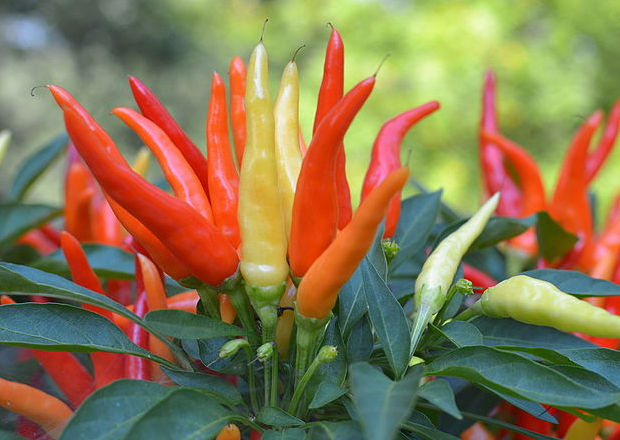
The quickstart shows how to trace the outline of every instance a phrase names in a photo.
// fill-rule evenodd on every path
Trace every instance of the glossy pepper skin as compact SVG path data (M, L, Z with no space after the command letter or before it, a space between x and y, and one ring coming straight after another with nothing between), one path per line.
M330 24L332 30L326 51L323 78L319 91L314 123L313 128L313 134L315 134L323 118L336 104L342 98L344 91L344 44L338 31ZM346 156L344 146L341 141L336 160L336 185L338 197L338 229L342 229L351 219L352 211L350 191L346 175Z
M141 357L128 355L125 364L125 372L124 377L128 379L143 380L151 380L150 374L149 361ZM149 335L147 331L136 323L130 322L127 331L127 335L130 341L142 348L148 350ZM148 311L146 293L142 282L136 276L136 286L137 298L133 312L137 315L142 318Z
M338 200L336 182L336 159L339 146L348 128L370 94L375 84L375 77L371 76L360 82L339 101L325 116L316 131L302 165L295 194L289 246L289 259L293 276L303 277L312 264L334 240L338 227Z
M239 182L239 175L235 165L229 140L228 123L228 114L226 104L226 93L225 86L220 76L214 71L212 78L210 99L206 127L207 149L209 180L209 194L212 205L216 226L229 241L233 247L237 248L240 243L240 231L237 217Z
M112 110L112 114L118 117L134 131L151 151L158 161L166 179L177 197L190 205L210 223L214 223L213 213L207 196L198 178L189 164L164 131L151 121L137 112L129 108L117 107Z
M282 75L279 91L274 106L275 138L275 149L277 164L278 187L282 212L284 218L287 238L290 237L290 232L296 185L300 172L302 160L299 141L299 81L297 67L295 61L291 60L286 66Z
M420 120L437 110L440 106L438 102L433 101L399 114L388 121L382 126L373 145L370 164L365 176L362 191L362 200L391 172L401 167L400 149L403 138L412 127ZM397 194L390 204L386 218L384 238L390 238L394 235L400 216L400 194Z
M129 79L130 86L136 102L142 114L160 127L168 136L181 152L194 171L196 175L200 180L203 186L204 191L208 194L208 178L207 163L205 157L196 146L189 138L163 105L148 87L138 80L136 77L130 76Z
M302 280L297 290L296 309L299 314L307 318L323 319L328 316L335 304L340 289L351 276L367 252L374 240L375 232L385 215L390 201L405 185L410 171L406 168L401 168L388 175L380 185L376 187L360 205L348 225L341 231L333 242L320 256L313 264Z
M94 120L69 93L57 86L48 86L64 114L67 129L77 148L101 186L114 200L155 234L174 256L190 269L195 277L210 285L217 286L237 271L238 257L236 251L219 231L190 206L152 185L130 169L109 137Z
M234 424L228 424L223 428L217 436L215 440L241 440L241 433L238 427Z
M247 73L245 63L239 56L232 58L229 69L230 92L231 124L237 162L239 169L241 167L246 138L245 94L246 84L246 77Z
M65 176L64 192L65 202L65 230L68 231L80 241L88 241L92 240L93 236L91 217L91 201L95 193L92 183L93 178L88 168L81 160L73 145L69 145L68 152L68 167Z
M240 177L238 217L242 241L240 270L248 286L270 287L282 285L288 276L288 265L286 259L286 234L279 201L274 139L274 123L273 110L268 88L268 59L266 50L261 40L254 50L249 61L245 103L246 109L247 137ZM280 295L274 299L276 307Z
M620 338L620 316L613 315L605 310L594 306L573 296L561 291L551 283L522 275L516 275L486 290L479 301L466 311L470 314L482 314L493 317L504 318L511 318L526 323L544 326L550 326L562 331L583 333L598 337Z

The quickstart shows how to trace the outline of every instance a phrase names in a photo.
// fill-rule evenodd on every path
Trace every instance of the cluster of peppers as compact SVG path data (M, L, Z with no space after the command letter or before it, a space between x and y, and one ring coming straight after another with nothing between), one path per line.
M130 167L109 136L71 94L57 85L47 86L63 113L66 128L71 140L65 186L65 230L61 233L48 224L19 238L45 254L62 247L74 282L125 304L139 316L159 308L178 308L195 312L197 301L206 315L232 324L237 319L247 331L250 345L270 358L264 365L264 405L278 404L278 356L288 356L291 335L296 325L295 392L289 410L298 413L308 371L317 367L316 359L331 359L335 354L318 348L341 286L349 279L372 244L378 225L386 218L385 239L394 235L400 212L400 193L409 175L400 162L400 143L413 125L439 108L434 101L397 115L382 127L372 148L372 159L364 182L361 204L354 213L345 171L344 134L375 86L376 72L344 93L344 45L338 32L333 26L327 49L311 142L306 147L298 120L299 83L295 57L285 66L275 104L271 100L268 88L268 57L261 37L246 66L239 56L230 63L230 116L224 81L214 72L206 124L207 150L206 158L147 86L134 77L128 79L140 112L125 107L111 110L139 136L160 165L174 196L144 179L149 157L141 153ZM167 382L156 364L124 354L93 353L94 377L70 353L32 352L66 395L69 404L21 383L0 382L0 402L37 423L54 438L75 409L90 392L120 377ZM79 242L93 242L122 247L135 254L136 270L135 293L127 281L108 280L105 290L88 263ZM117 323L133 342L170 361L178 362L168 346L142 329L109 312L84 305ZM191 290L167 299L163 282L164 273ZM239 429L229 424L217 439L239 439ZM43 434L23 420L22 435L39 438ZM70 384L60 378L59 370L73 378ZM26 400L35 398L43 404L33 408ZM235 150L230 145L229 121Z

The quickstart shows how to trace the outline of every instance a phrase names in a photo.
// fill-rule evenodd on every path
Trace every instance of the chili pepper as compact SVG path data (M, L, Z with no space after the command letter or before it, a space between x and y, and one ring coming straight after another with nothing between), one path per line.
M463 263L463 278L464 278L472 282L475 288L486 289L497 284L496 280L486 273L468 264Z
M7 151L10 144L11 138L11 132L8 130L4 130L0 131L0 164L1 164L5 156Z
M53 252L57 249L57 246L48 239L43 232L38 229L33 229L24 234L17 239L15 243L30 246L42 255L46 255Z
M120 224L109 204L102 193L97 193L93 198L91 206L91 218L92 222L93 238L96 243L118 246L122 245L123 235Z
M553 426L550 422L542 420L518 408L514 408L513 412L515 416L515 425L543 435L552 436ZM532 437L519 433L514 433L514 440L528 440Z
M241 263L240 269L246 282L247 293L264 325L275 328L275 313L288 273L288 265L286 259L286 235L279 202L274 139L274 122L273 111L268 89L268 62L267 53L261 40L252 53L248 67L248 76L245 102L246 108L247 138L241 171L238 214L242 240ZM261 315L262 308L270 316Z
M47 239L57 247L60 247L61 233L58 229L49 224L45 224L37 229L42 232Z
M205 157L173 118L164 106L147 86L131 75L129 81L134 98L143 115L159 126L168 136L173 143L181 152L202 184L205 194L208 194L208 178L207 163Z
M278 319L276 330L276 335L275 339L276 343L276 347L280 356L284 359L288 357L290 346L291 337L294 325L294 311L293 309L297 290L294 284L289 279L285 293L282 297L279 305L281 313Z
M620 99L614 105L611 111L602 136L597 147L593 152L589 154L586 163L586 177L587 183L591 182L597 174L613 148L620 126Z
M0 406L8 410L26 417L41 426L54 439L58 438L64 427L73 414L73 411L62 401L46 393L28 385L22 383L10 381L0 378Z
M306 156L307 150L307 144L304 138L303 132L300 126L299 131L299 143L300 151L302 158Z
M90 217L91 211L91 200L95 192L91 184L93 179L89 170L80 159L74 146L70 144L68 150L69 163L65 178L65 230L68 231L80 241L88 241L92 239L93 234Z
M559 290L551 283L522 275L516 275L486 290L481 299L463 313L465 318L474 314L482 314L493 317L512 318L519 321L535 325L550 326L562 331L584 333L592 336L616 338L620 337L620 316L615 316L603 309L594 306Z
M463 440L494 440L497 438L490 432L489 432L483 424L479 422L475 423L462 433L461 432L460 438Z
M401 167L400 154L400 149L403 138L413 125L439 108L439 102L433 101L399 114L388 121L382 126L373 145L370 165L367 170L362 189L362 200L391 172ZM397 194L391 202L386 218L386 224L383 238L390 238L394 235L400 216L400 194Z
M313 135L315 135L322 120L343 96L344 84L344 45L339 33L330 23L332 30L326 51L323 77L319 92L313 130ZM338 229L342 229L350 220L352 215L352 210L350 192L346 174L346 158L344 146L341 138L336 158L335 175L338 200Z
M243 155L246 139L246 126L245 105L244 101L245 97L246 81L246 77L247 73L245 64L239 56L232 58L229 69L230 93L231 119L231 123L233 138L238 166L241 168Z
M518 216L525 217L545 209L545 193L540 172L536 163L532 157L519 145L496 133L492 133L487 131L482 131L481 136L484 141L492 143L498 147L512 164L518 176L522 194L521 203L521 211Z
M558 421L558 425L556 426L556 430L555 435L559 437L564 437L571 426L577 418L576 416L570 413L556 409L555 410L554 416Z
M191 270L193 275L205 283L217 286L237 271L238 257L236 251L219 232L197 212L188 205L149 183L130 169L107 134L70 94L56 86L48 86L64 113L67 129L77 148L104 190L116 201L156 235L172 253L176 257Z
M118 117L137 133L148 148L152 151L161 167L166 179L170 184L176 196L191 206L208 221L213 224L213 215L208 198L198 178L189 164L167 135L153 122L131 109L118 107L113 109L111 113Z
M586 265L589 275L596 278L611 279L615 267L620 253L620 217L611 223L607 223L604 230L596 239L592 246Z
M18 435L30 440L52 440L52 437L46 434L44 430L40 426L28 419L20 415L17 420L15 431Z
M206 127L208 169L210 198L212 205L215 223L218 228L236 249L240 243L240 234L237 214L239 183L239 175L235 166L229 141L225 86L220 76L215 71L212 77L211 92Z
M501 196L497 210L499 215L515 217L519 215L520 208L521 194L516 184L511 178L504 165L504 156L497 146L480 138L479 142L481 167L483 174L483 181L486 197L497 192L501 191ZM496 109L495 105L496 83L494 72L488 69L485 76L482 104L482 115L480 123L480 131L497 132L498 128Z
M238 427L234 424L228 424L223 428L217 436L215 440L241 440L241 433Z
M297 291L296 308L300 315L310 318L322 319L328 316L334 306L340 289L354 272L372 244L376 230L383 219L390 201L397 192L401 190L406 181L410 171L406 168L402 168L389 174L380 185L375 188L362 202L350 222L337 236L331 244L312 265L300 283Z
M339 101L325 116L316 131L302 165L296 188L293 210L289 248L289 260L293 276L302 277L312 264L334 240L338 227L338 200L335 179L335 166L338 147L352 121L370 94L375 84L375 75L360 82Z
M587 191L587 186L585 164L587 157L587 153L592 137L600 124L602 117L602 111L595 111L580 128L574 137L571 145L566 155L556 187L552 202L549 207L550 215L568 231L579 236L580 240L587 246L590 240L592 232L592 219Z
M77 284L81 286L103 295L103 289L99 280L92 269L82 248L77 239L68 233L63 231L61 235L61 246L70 269L73 281ZM90 354L94 369L95 381L96 388L99 388L123 377L124 369L124 356L116 353L109 353L95 352ZM109 311L93 305L83 304L84 308L95 312L113 321L113 314Z
M84 399L94 391L94 379L83 364L71 353L67 352L55 352L40 350L31 350L32 354L55 383L62 392L73 407L77 407L82 403ZM11 304L15 304L15 300L3 294L0 300L0 305Z
M564 437L564 440L595 440L595 438L599 432L602 424L602 419L598 418L592 422L586 422L585 420L579 419L575 420Z
M219 306L220 315L222 321L231 324L233 324L235 320L237 315L236 310L231 302L229 295L225 294L218 294Z
M415 311L414 327L412 333L411 345L412 355L415 350L424 330L434 315L440 311L446 301L449 289L462 258L476 238L481 234L488 221L498 205L500 194L496 193L465 223L456 230L442 240L427 258L415 283L414 303Z
M275 133L275 149L277 169L278 187L282 212L285 224L287 238L290 237L290 232L295 189L301 166L302 159L299 141L299 83L297 67L294 58L287 64L282 75L279 91L275 102L274 111Z
M253 430L250 436L250 440L261 440L262 438L262 434L259 432L255 430Z
M134 159L133 163L131 164L131 168L137 173L143 177L146 177L149 167L150 167L151 155L148 148L141 147Z
M131 355L127 357L125 365L125 377L129 379L144 380L151 380L149 362L144 358ZM141 270L136 270L136 302L133 312L141 318L148 312L148 295L144 285L143 278ZM149 335L147 331L136 323L132 322L128 325L127 334L130 340L135 344L142 348L149 349ZM138 262L139 254L134 257L136 260L136 268L140 263Z

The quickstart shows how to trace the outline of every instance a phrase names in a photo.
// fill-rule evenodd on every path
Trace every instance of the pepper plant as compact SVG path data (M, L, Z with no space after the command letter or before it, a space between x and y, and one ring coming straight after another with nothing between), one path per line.
M56 85L46 86L63 114L66 132L29 158L18 171L7 197L0 205L0 293L0 341L3 345L0 373L1 438L120 439L436 439L473 438L594 439L601 429L606 437L620 421L620 377L618 373L620 317L616 315L620 287L612 277L618 264L620 219L615 209L601 235L593 232L587 187L613 146L619 128L618 106L613 110L599 148L588 154L589 144L603 114L597 113L579 130L568 153L552 203L547 205L534 161L519 147L500 136L495 112L494 79L488 76L484 92L480 139L487 201L468 219L441 202L441 191L428 192L399 161L402 139L413 126L439 109L437 101L401 110L381 128L374 143L358 209L353 210L345 170L344 135L379 80L377 72L343 93L344 45L337 30L332 27L311 141L307 149L298 121L299 86L295 56L285 66L275 104L270 99L267 50L262 36L247 65L235 56L230 69L230 118L223 79L214 72L207 118L207 157L189 138L150 89L133 76L128 79L140 112L123 107L111 111L139 136L160 165L166 182L148 182L148 158L141 152L130 166L106 132L68 91ZM64 209L24 202L28 190L68 143ZM409 181L419 192L401 201L401 190ZM9 136L0 135L0 158Z

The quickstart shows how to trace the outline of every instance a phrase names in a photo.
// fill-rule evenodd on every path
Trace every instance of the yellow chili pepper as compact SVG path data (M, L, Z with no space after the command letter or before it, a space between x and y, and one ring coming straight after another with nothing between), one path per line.
M599 432L602 424L602 419L598 418L593 422L587 422L581 419L575 420L570 427L563 440L594 440Z
M290 236L292 213L296 183L300 172L302 159L299 142L299 83L297 66L293 58L285 67L281 80L280 87L274 108L275 132L275 146L278 182L281 206L284 219L287 239Z
M278 352L281 357L285 359L288 357L292 332L295 321L295 315L293 309L297 290L294 284L290 280L287 286L286 292L282 297L280 301L280 308L288 308L282 310L281 316L278 317L275 340Z
M131 168L137 173L144 178L147 174L150 166L151 158L151 154L149 149L143 146L138 152L134 159L133 163L131 164Z

